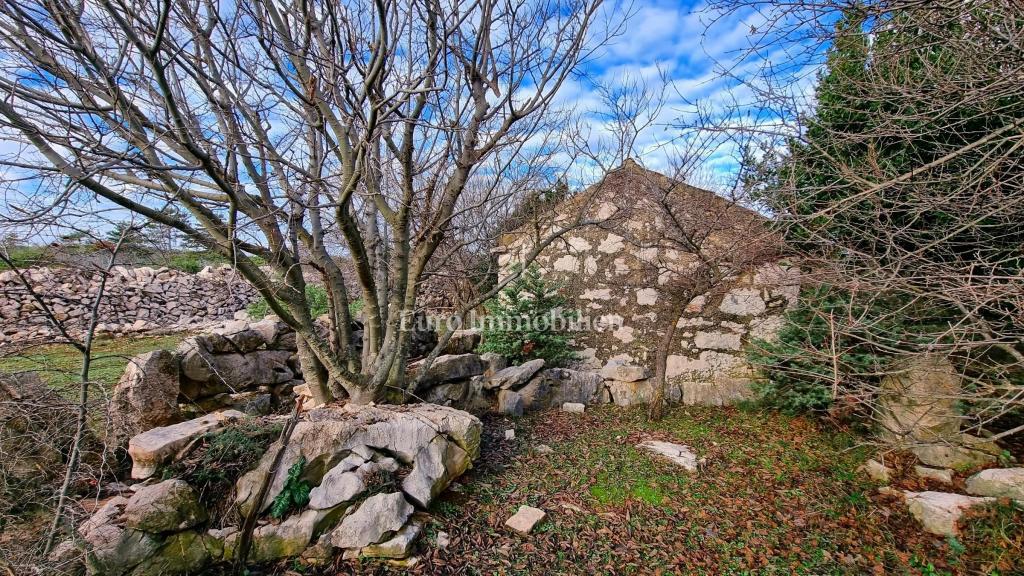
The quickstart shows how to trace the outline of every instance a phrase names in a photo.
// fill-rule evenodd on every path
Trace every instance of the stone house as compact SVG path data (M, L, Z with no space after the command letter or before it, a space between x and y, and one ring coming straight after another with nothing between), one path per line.
M742 230L766 229L764 217L712 193L681 183L627 160L621 167L609 172L601 182L559 204L548 222L522 226L503 236L497 251L502 275L525 260L543 231L560 226L573 228L541 251L535 262L545 277L557 284L583 318L572 337L585 367L602 370L606 378L614 379L616 365L647 367L643 375L651 376L660 335L666 332L666 319L676 315L666 304L672 299L674 286L687 286L687 275L698 269L695 255L663 242L673 231L658 203L672 201L674 208L669 214L685 214L698 224L710 223L707 246L716 246L719 254L748 249L752 243L771 242L771 236L744 237ZM773 338L782 324L782 313L797 302L799 287L796 273L772 257L722 279L715 289L687 300L668 354L666 376L668 400L690 404L725 404L747 397L755 374L745 359L744 347L754 338ZM650 379L634 378L632 382L612 381L609 386L614 401L621 404L645 401L651 392ZM718 225L741 222L748 227ZM622 370L618 372L636 374L638 370Z

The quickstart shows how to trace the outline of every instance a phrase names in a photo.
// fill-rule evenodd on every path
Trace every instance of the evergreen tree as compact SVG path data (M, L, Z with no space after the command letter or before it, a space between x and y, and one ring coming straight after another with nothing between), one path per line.
M478 347L478 352L494 352L504 356L514 363L520 363L527 360L541 358L549 365L560 365L574 358L564 326L557 324L575 320L574 314L563 309L567 300L558 293L558 288L545 280L536 266L531 266L485 305L489 314L488 322L484 325L482 344Z

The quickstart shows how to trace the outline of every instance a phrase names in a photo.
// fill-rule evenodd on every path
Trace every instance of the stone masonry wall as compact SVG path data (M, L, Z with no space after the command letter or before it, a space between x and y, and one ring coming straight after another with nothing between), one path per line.
M229 267L208 267L194 275L167 268L131 267L113 267L107 282L100 310L99 333L130 333L201 326L209 322L232 318L234 314L258 298L257 292ZM36 290L59 319L76 332L83 330L90 313L89 307L99 287L100 274L85 274L79 269L36 267L25 272ZM39 305L24 287L14 271L0 272L0 346L51 340L57 336Z
M610 194L598 187L586 212L589 220L607 219L606 223L576 228L544 249L535 262L547 279L559 285L573 307L591 318L592 326L574 333L573 340L586 368L607 368L611 365L634 365L648 368L647 376L651 376L659 337L664 327L661 284L668 283L662 278L647 284L638 276L638 262L652 259L651 249L626 240L644 234L656 236L661 222L639 209L616 221L621 202L607 196L628 197L632 206L643 202L631 194ZM733 279L717 298L707 294L694 299L677 325L676 339L667 362L668 400L690 404L725 404L746 397L754 374L744 357L744 347L754 338L772 338L782 325L782 313L796 303L800 288L795 272L775 262ZM531 246L530 237L511 234L499 250L498 261L504 275L524 260ZM643 379L609 384L613 397L619 387L622 397L642 401L649 392L650 383ZM677 270L686 270L686 254L660 254L659 259L679 262ZM556 220L568 221L580 205L570 202ZM617 191L626 185L616 184Z

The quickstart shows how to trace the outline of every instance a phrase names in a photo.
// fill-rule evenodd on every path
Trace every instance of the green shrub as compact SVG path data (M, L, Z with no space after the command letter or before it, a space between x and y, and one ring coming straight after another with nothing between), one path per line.
M905 328L892 320L895 316L877 308L890 303L872 300L872 305L865 309L844 292L824 285L803 292L798 306L784 316L784 325L774 341L754 340L747 350L748 360L766 377L752 386L761 405L790 414L796 414L826 410L834 401L835 370L839 373L841 393L855 392L858 387L878 381L891 357L873 347L870 342L886 341L880 335L890 338L906 333ZM833 326L836 334L835 348L838 352L836 363L832 363L828 353L832 349ZM855 326L850 323L850 318L860 319Z
M43 246L13 246L8 248L0 247L0 250L4 250L4 254L12 261L17 269L24 269L38 264L45 265L47 258L47 247ZM9 268L8 263L0 259L0 270L5 270Z
M329 302L327 292L322 286L313 284L307 284L305 294L311 317L315 318L327 313L329 309ZM248 306L246 310L251 318L258 319L265 317L271 311L265 299L261 298ZM357 300L349 302L349 311L354 317L362 308L363 304L362 300Z
M557 366L577 357L569 345L567 333L552 324L551 319L566 305L566 299L558 294L559 286L545 282L536 266L531 266L517 279L505 287L496 298L491 299L486 305L489 317L483 328L482 344L478 348L478 352L494 352L504 356L514 363L542 357L549 365ZM575 320L574 313L562 310L562 318L566 321Z
M302 472L306 462L303 456L289 468L286 480L282 490L274 500L271 507L271 517L276 518L283 518L291 509L304 507L309 501L309 494L311 490L309 483L301 478Z

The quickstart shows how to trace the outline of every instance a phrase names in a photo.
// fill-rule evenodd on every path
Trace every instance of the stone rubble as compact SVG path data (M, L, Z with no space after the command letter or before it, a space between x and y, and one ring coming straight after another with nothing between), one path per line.
M321 563L329 561L336 548L343 558L374 558L415 564L414 545L423 532L423 517L415 510L423 510L479 457L481 421L464 411L427 404L401 406L328 406L303 414L286 447L273 442L254 469L242 475L235 484L237 518L241 518L256 506L263 512L283 489L289 468L304 458L303 476L312 486L309 503L278 521L261 520L253 532L249 562L267 562L299 557ZM86 549L87 566L91 574L144 576L199 573L215 564L234 561L241 536L238 526L209 529L210 515L188 482L175 477L161 482L135 485L122 496L112 497L78 528ZM224 412L144 432L129 440L137 474L153 475L171 463L178 450L200 434L215 433L244 419L244 414ZM253 501L263 478L276 458L281 460L263 502Z
M546 517L546 513L542 510L526 505L520 506L515 514L506 520L505 526L524 536L529 535L537 525L541 523Z
M700 463L696 454L688 446L662 441L649 440L641 443L635 447L652 453L665 458L688 471L692 472L697 471Z

